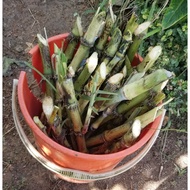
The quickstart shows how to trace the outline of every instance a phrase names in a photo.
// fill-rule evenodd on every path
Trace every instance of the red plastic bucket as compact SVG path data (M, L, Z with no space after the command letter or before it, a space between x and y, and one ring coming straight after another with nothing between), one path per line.
M158 128L161 121L161 117L159 117L151 124L144 128L140 136L135 144L128 148L122 151L113 154L97 155L82 153L66 148L60 145L44 134L36 125L33 120L34 115L40 116L42 109L41 104L31 92L28 86L27 80L26 73L22 71L19 76L18 89L18 99L21 111L28 125L31 129L33 133L38 150L49 160L65 168L67 168L94 173L99 172L109 171L113 169L122 160L128 155L130 155L139 149L148 142ZM32 56L32 63L38 70L42 72L42 65L39 48L36 46L29 52ZM62 44L62 41L66 38L68 34L62 34L48 39L51 55L53 52L54 42L60 48ZM39 82L41 77L34 71L34 76ZM140 58L136 57L133 64L138 64Z

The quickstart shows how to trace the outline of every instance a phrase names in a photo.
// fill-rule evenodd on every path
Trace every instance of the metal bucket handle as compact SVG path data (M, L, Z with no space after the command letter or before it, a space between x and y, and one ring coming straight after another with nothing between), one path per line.
M35 159L48 169L56 174L60 176L69 178L75 180L90 182L92 181L104 179L112 177L122 173L128 170L137 164L149 151L158 137L162 124L165 113L165 110L162 116L161 121L158 127L158 128L151 138L144 147L136 156L126 163L121 166L119 166L110 171L106 172L101 172L93 173L66 168L60 166L50 161L46 158L40 153L37 150L31 143L27 137L20 123L17 111L16 94L16 89L18 85L18 80L14 78L13 82L12 101L12 109L14 122L18 133L21 140L28 151Z

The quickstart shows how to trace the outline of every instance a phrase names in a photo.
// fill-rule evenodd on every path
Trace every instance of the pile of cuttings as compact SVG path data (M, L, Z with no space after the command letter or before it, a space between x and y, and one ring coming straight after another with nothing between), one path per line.
M173 77L173 73L164 69L153 69L153 66L162 52L161 46L151 47L142 62L140 63L137 53L139 47L151 24L149 21L139 24L136 14L133 12L123 30L118 26L120 18L113 13L112 6L109 5L106 11L98 9L84 34L80 16L76 15L76 21L70 34L63 42L62 47L59 47L54 43L54 54L50 55L48 41L39 34L37 36L43 64L43 79L45 79L46 90L42 99L42 104L43 112L41 116L35 116L34 121L39 128L48 136L58 143L68 148L85 153L98 154L114 153L129 147L134 144L145 127L163 113L163 106L171 100L162 103L165 98L163 90L169 79Z

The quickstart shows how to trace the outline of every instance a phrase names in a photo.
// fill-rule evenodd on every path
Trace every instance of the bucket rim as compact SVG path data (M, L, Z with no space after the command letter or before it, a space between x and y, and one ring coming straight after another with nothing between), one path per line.
M64 33L62 34L58 34L60 35L53 36L49 38L48 39L48 43L50 43L58 40L65 39L68 35L69 37L69 33ZM33 53L37 51L39 46L37 45L34 46L34 47L30 49L28 53L31 55L33 55Z

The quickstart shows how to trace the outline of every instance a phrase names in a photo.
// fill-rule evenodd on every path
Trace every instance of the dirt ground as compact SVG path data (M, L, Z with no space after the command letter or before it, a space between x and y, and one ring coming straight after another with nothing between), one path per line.
M11 105L12 87L13 79L18 79L21 69L31 73L30 69L12 63L3 78L3 190L10 190L84 190L179 190L187 190L187 167L181 168L175 161L182 156L186 158L187 152L187 137L185 133L178 133L175 131L161 131L155 144L145 157L135 166L129 170L115 177L86 184L76 184L53 178L53 175L30 155L20 140L13 121ZM35 36L46 27L48 37L52 36L70 31L73 21L73 14L76 12L81 13L88 9L91 9L90 1L78 0L30 0L3 0L3 55L7 57L19 60L28 60L27 50L36 44ZM172 123L171 128L176 128L184 121L176 121ZM28 130L26 134L32 138L31 134ZM82 19L85 20L84 16Z

